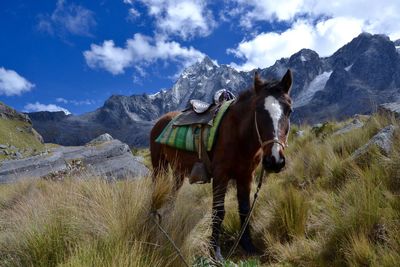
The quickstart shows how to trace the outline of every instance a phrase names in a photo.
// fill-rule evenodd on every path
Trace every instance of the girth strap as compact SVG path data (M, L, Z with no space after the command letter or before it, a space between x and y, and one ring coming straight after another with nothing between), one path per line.
M205 146L203 141L204 127L207 127L204 125L199 124L197 127L200 128L200 132L198 148L198 156L200 160L204 163L208 173L211 175L212 173L212 168L211 161L208 154Z

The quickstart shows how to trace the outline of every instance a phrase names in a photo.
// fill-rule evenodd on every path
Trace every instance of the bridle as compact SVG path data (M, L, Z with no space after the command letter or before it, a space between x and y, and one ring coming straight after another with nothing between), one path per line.
M259 143L260 143L261 148L262 148L270 144L275 144L273 143L279 144L284 150L286 146L288 145L285 143L280 142L278 138L277 137L273 137L275 138L269 140L263 141L260 134L258 125L257 120L257 111L255 111L254 121L257 135Z

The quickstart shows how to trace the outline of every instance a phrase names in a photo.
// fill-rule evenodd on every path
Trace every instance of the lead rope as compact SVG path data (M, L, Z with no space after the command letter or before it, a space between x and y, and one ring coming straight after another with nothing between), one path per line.
M250 218L255 206L258 196L258 194L261 188L263 180L264 172L264 168L262 167L258 177L258 182L257 189L254 195L254 199L253 200L252 205L246 217L244 224L243 224L239 235L235 241L234 245L232 247L229 252L227 256L227 259L229 259L232 255L237 247L242 237L249 222Z
M168 234L164 228L160 225L156 218L156 216L159 217L161 216L155 211L154 211L150 213L150 214L153 221L164 235L173 247L180 258L186 267L188 267L190 266L187 261L186 261L179 248Z
M234 244L230 250L227 256L228 260L232 255L237 247L242 237L249 222L250 218L255 206L258 196L260 190L262 185L264 174L264 169L262 165L261 167L261 171L259 174L258 179L258 183L256 191L254 195L254 197L252 205L247 215L244 223L241 228L240 233ZM257 114L255 110L254 121L255 127L259 143L260 143L261 149L265 146L272 143L276 143L285 148L285 145L280 142L277 138L275 138L271 140L263 141L262 140L259 130L257 120Z

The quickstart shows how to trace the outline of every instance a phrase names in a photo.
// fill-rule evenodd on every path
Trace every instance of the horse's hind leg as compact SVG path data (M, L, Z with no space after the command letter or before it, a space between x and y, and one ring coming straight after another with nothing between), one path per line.
M221 180L213 178L213 200L212 231L211 244L215 254L214 256L217 261L222 261L223 259L219 245L219 240L221 229L221 225L224 218L225 212L224 204L225 196L227 189L228 181L227 179Z

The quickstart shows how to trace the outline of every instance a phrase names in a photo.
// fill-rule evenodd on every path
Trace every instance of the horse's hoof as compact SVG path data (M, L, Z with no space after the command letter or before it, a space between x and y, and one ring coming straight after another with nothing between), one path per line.
M216 246L214 249L213 254L214 252L214 259L216 262L220 262L220 263L224 261L224 259L221 253L221 250L219 246Z
M248 241L249 242L241 242L240 244L241 246L248 256L252 256L260 254L260 251L254 246L252 242Z

